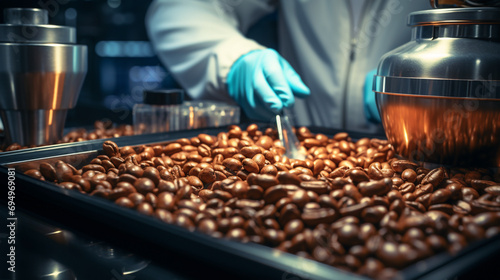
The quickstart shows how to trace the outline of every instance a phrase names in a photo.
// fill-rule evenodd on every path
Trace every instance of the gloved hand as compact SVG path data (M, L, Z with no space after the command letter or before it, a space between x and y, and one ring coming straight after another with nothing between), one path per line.
M371 122L376 123L380 123L381 121L380 115L377 108L375 97L375 93L372 91L374 75L376 75L377 71L376 69L372 70L366 75L364 89L364 110L366 118Z
M302 81L300 77L285 59L280 56L274 49L265 49L252 51L239 58L232 66L227 77L227 86L229 94L243 109L249 118L264 121L268 121L281 112L283 108L289 108L295 103L294 96L302 98L310 95L310 90Z

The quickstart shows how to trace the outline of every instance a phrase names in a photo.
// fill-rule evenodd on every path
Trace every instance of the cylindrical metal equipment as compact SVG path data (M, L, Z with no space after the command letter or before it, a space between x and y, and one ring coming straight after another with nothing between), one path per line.
M62 137L67 111L75 106L87 71L87 46L76 44L76 32L74 28L61 26L49 25L47 11L38 9L13 8L4 10L6 24L0 24L0 87L0 113L5 129L7 143L17 143L23 146L51 144L57 142Z
M377 104L387 136L397 153L404 157L414 160L451 165L500 167L500 8L456 8L420 11L410 14L408 25L412 26L412 41L388 53L381 59L374 82Z

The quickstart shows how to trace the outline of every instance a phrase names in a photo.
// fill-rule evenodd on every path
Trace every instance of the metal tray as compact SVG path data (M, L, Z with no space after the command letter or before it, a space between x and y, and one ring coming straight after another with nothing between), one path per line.
M25 170L36 167L42 162L66 161L79 168L98 155L105 139L57 145L9 152L0 154L0 176L3 182L7 182L7 167L16 167L16 207L57 223L68 229L108 242L160 264L168 264L182 262L183 268L187 265L194 267L186 273L196 278L214 275L253 279L366 279L367 278L307 259L256 244L247 244L226 240L213 238L197 232L190 232L182 228L162 222L152 217L145 216L133 210L123 208L109 201L73 191L62 189L54 184L38 180L22 174ZM500 235L492 238L473 243L464 250L453 256L443 253L417 263L400 271L398 279L448 279L462 275L482 263L499 257L500 247ZM215 134L224 130L219 128L146 135L122 137L112 139L120 146L165 143L184 137L190 138L201 133ZM338 131L311 128L312 132L333 135ZM363 137L363 135L350 133L354 139ZM4 195L0 199L1 204L7 203Z

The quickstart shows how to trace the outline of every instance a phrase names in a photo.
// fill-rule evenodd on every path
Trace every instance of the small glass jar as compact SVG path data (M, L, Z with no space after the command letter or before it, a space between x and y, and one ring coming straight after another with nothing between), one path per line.
M168 90L145 90L143 94L143 104L135 104L133 108L133 114L134 132L136 135L141 134L157 133L187 129L186 122L183 122L181 118L181 109L184 99L184 91L181 89L170 89Z

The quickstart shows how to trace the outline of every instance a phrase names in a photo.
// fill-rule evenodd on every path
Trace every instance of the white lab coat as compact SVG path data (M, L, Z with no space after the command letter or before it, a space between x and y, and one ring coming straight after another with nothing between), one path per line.
M262 17L278 9L279 53L291 64L311 90L311 95L303 100L297 99L293 109L295 125L317 126L369 133L381 132L381 126L371 124L366 120L363 108L363 87L366 75L371 69L375 69L382 55L410 40L411 28L406 25L408 14L413 11L432 8L427 0L366 0L361 14L357 36L353 35L352 13L350 0L161 0L155 0L151 5L145 18L149 37L161 61L192 98L232 101L226 91L226 77L233 63L242 55L265 46L245 37L246 31Z

